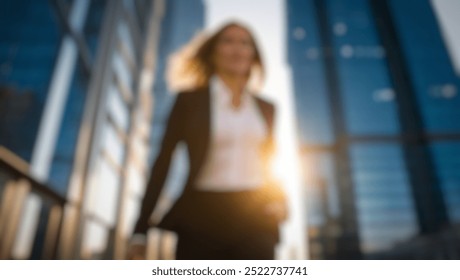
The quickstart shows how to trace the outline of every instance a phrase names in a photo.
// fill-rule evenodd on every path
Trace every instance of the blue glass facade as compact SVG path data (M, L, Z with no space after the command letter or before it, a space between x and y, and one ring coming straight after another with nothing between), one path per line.
M69 91L69 95L65 109L63 120L61 125L51 168L49 181L51 186L57 191L64 195L66 194L75 156L77 140L84 107L85 103L88 84L88 78L82 69L81 64L77 63L76 67Z
M458 224L460 221L460 151L460 143L457 141L437 141L430 144L430 150L433 156L437 169L436 169L438 178L439 178L446 205L451 222Z
M37 259L57 256L57 250L45 247L53 242L62 248L61 258L114 258L114 245L118 255L124 254L118 247L123 246L132 229L131 225L136 217L137 193L142 192L146 159L149 152L148 141L149 130L142 129L149 125L150 107L137 105L142 70L145 65L145 45L152 37L150 33L152 23L158 24L160 20L152 20L153 5L161 5L160 1L141 0L33 1L22 0L1 2L0 14L0 144L29 163L29 167L24 176L31 187L26 193L24 200L16 199L14 204L23 211L16 216L21 226L11 228L18 236L8 240L12 245L6 254L8 258L26 258ZM73 229L62 233L66 235L61 245L58 234L50 237L50 225L59 231L61 226ZM7 176L0 181L0 197L4 200L3 196L11 183ZM4 224L0 220L0 235L3 235ZM8 158L6 165L19 162ZM133 196L131 191L136 187L140 189ZM0 248L6 242L2 237ZM34 179L42 183L37 187Z
M298 115L299 131L299 135L304 142L310 144L333 144L334 133L331 122L331 112L329 108L328 103L326 83L324 75L324 61L320 58L324 55L320 45L319 30L316 15L313 8L313 1L296 1L295 4L287 6L288 17L291 28L289 29L290 37L288 48L288 61L296 70L292 72L293 78L292 77L293 88L295 92L304 93L296 95L296 107ZM309 87L304 87L306 83Z
M399 131L394 93L385 59L385 51L381 45L369 6L368 1L326 1L329 21L329 30L332 41L334 57L337 64L338 80L340 90L345 121L346 130L349 135L396 135Z
M352 176L354 184L360 237L361 241L361 249L365 252L369 252L388 249L397 242L404 240L417 234L418 230L415 208L412 197L407 171L405 167L403 153L401 146L397 144L379 143L368 143L364 144L355 144L350 147L352 171Z
M61 127L50 173L50 184L63 194L67 193L67 188L72 170L79 130L86 99L86 93L88 89L89 79L89 73L86 73L81 63L77 63L74 71L69 94ZM85 45L89 51L90 58L89 62L92 66L95 62L96 52L101 35L100 32L105 9L106 1L91 1L89 5L83 30L83 36Z
M1 120L3 129L0 138L0 144L11 150L27 161L30 160L44 102L46 100L48 87L52 77L56 57L61 38L61 34L56 16L49 1L40 1L21 0L17 1L2 1L0 12L0 87L9 89L8 99L11 105L15 103L17 107L10 107L10 113L6 113L6 117ZM25 128L21 131L14 129L18 127Z
M84 37L92 58L95 59L96 55L97 48L100 37L100 32L105 11L106 5L106 0L100 1L91 1L90 4L83 31L83 35Z
M334 168L323 167L308 173L310 177L306 184L307 189L317 188L324 183L329 191L322 204L336 204L338 216L331 215L325 220L310 218L310 226L320 229L323 240L336 244L335 252L328 251L323 243L323 251L311 252L314 258L355 258L361 254L365 258L379 257L382 252L396 252L398 244L408 244L420 236L427 236L451 225L458 224L460 182L458 157L460 140L459 125L460 103L458 93L460 79L455 74L447 53L430 1L318 0L287 0L288 31L288 61L291 66L299 135L307 161L321 162L323 156L332 160ZM353 235L358 241L358 246L346 247L346 235ZM329 230L337 218L341 231ZM317 213L317 206L313 205L311 211ZM325 173L334 178L325 179ZM338 201L332 194L338 192ZM407 259L409 255L397 255Z
M456 76L439 29L430 1L393 1L389 2L395 25L398 31L398 38L401 44L401 50L409 71L410 78L417 98L418 105L420 109L425 132L429 134L450 133L460 134L460 122L454 120L460 119L460 97L458 93L460 86L460 78Z
M49 178L51 186L64 195L66 194L74 162L77 142L80 129L80 123L82 119L91 73L87 72L81 62L84 58L79 56L74 67L73 75L69 90L69 95L65 109L62 123L60 129ZM100 1L91 1L89 5L82 33L84 38L83 44L89 51L89 66L94 65L95 61L97 48L101 35L100 33L106 5L106 0Z
M10 1L2 3L1 16L2 26L0 30L1 41L0 58L2 62L2 72L0 78L0 85L11 93L4 105L9 104L4 112L5 116L2 120L1 129L0 144L6 147L26 160L30 161L43 108L49 89L62 39L65 34L61 34L63 27L59 20L57 8L48 1L27 1ZM69 91L69 96L66 104L51 168L49 181L51 186L57 191L65 195L67 191L68 182L72 169L76 144L90 75L80 62L70 66L73 70L73 75ZM94 63L106 1L90 1L83 31L83 44L90 52L91 64ZM72 2L65 8L70 11ZM80 55L76 61L84 60ZM20 130L16 127L25 128Z

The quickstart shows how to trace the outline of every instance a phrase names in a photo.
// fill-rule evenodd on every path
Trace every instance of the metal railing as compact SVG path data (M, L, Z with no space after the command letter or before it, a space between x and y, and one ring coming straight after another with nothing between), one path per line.
M13 247L19 234L20 223L23 218L26 202L32 196L39 199L41 203L41 213L46 215L39 215L40 221L45 223L45 229L38 227L38 232L36 232L29 250L30 252L35 248L34 254L40 259L57 259L57 251L63 217L63 213L64 207L67 203L66 198L54 191L47 185L38 181L30 175L28 163L24 161L6 148L0 146L0 259L13 259L18 258L12 254ZM43 238L36 238L38 234ZM29 256L24 258L30 258L30 253Z

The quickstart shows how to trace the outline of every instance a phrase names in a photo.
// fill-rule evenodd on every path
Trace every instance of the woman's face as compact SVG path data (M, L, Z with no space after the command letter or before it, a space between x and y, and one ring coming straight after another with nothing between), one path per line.
M236 26L232 26L224 30L224 31L218 38L213 59L217 72L233 75L240 75L247 76L249 73L255 57L255 52L250 35L246 30Z

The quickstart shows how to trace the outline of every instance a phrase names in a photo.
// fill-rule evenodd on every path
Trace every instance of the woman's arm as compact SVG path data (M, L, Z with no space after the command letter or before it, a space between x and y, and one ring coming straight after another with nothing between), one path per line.
M185 113L184 98L184 93L179 93L175 100L167 122L159 153L153 165L150 176L142 202L140 214L134 229L134 234L145 234L149 227L149 219L154 208L162 191L165 179L168 173L172 154L178 142L183 139L184 113Z
M264 154L266 166L266 172L267 180L266 191L270 201L267 205L266 209L267 213L275 217L280 221L284 221L287 217L287 196L284 189L275 172L274 167L275 154L277 153L277 142L275 137L277 126L276 115L277 111L276 107L273 103L269 103L269 116L271 116L270 122L272 127L270 133L265 149Z

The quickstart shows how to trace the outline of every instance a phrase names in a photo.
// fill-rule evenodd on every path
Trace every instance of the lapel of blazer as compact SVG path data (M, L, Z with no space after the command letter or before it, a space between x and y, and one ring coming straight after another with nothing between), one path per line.
M191 96L190 101L189 114L187 114L187 124L186 140L188 144L189 158L189 173L185 188L185 191L189 191L194 180L204 162L210 141L210 125L211 117L209 88L205 87L197 90L198 91L187 93Z
M194 181L195 177L203 164L208 152L211 139L211 121L212 117L211 102L211 96L209 86L191 94L196 94L197 97L192 105L189 123L189 151L190 167L189 177L187 181L187 186L191 185L190 183ZM273 112L270 107L270 104L257 96L252 96L256 102L258 109L266 124L268 129L269 139L272 139L273 129Z
M268 130L268 134L270 138L273 137L274 117L273 107L272 109L269 104L270 103L268 103L259 97L257 96L253 96L256 101L257 106L267 126Z

